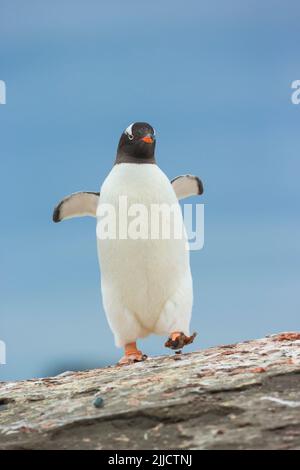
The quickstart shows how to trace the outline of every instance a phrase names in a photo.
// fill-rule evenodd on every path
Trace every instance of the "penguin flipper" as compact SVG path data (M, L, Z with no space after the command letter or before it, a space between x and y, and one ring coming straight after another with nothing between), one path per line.
M201 181L197 176L189 175L182 175L172 179L171 183L178 199L180 200L186 198L190 196L199 195L203 194L203 185Z
M61 200L55 208L53 212L53 222L59 222L63 220L76 217L89 216L96 217L96 213L99 200L100 192L75 192Z

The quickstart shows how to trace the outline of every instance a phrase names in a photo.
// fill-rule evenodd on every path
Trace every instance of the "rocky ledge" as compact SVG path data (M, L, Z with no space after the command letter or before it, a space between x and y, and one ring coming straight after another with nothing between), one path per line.
M116 366L80 372L67 372L56 377L14 382L0 382L0 449L208 449L300 449L300 333L290 332L270 336L266 338L210 348L197 352L152 358L142 363L120 367Z

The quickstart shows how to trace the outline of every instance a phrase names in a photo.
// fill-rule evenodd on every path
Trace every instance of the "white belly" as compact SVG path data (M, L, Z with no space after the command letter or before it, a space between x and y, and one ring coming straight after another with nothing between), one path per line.
M135 336L144 336L152 332L165 334L169 326L161 325L160 316L167 311L167 323L174 323L171 317L178 315L189 322L192 299L192 291L189 261L189 252L187 248L185 231L179 240L171 228L170 239L151 239L151 220L149 219L148 235L147 239L120 239L117 226L116 239L97 239L101 276L103 302L108 320L116 338L116 342L120 345L127 341L131 331L135 330ZM175 193L167 177L156 165L148 164L121 164L114 167L102 185L99 205L110 204L115 208L117 215L119 210L119 196L127 196L128 208L133 204L143 204L151 214L151 204L179 205ZM100 222L98 217L97 228ZM189 328L184 326L185 331Z

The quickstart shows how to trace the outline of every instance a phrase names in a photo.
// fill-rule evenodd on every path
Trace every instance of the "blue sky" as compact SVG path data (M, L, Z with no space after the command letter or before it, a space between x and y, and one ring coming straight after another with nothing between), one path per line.
M32 1L0 0L0 77L7 85L7 104L0 106L1 207L0 336L7 346L7 364L0 367L0 377L4 380L46 375L66 369L99 366L117 361L121 353L115 346L102 309L95 236L95 220L78 218L55 226L51 220L53 206L65 195L78 190L98 190L113 162L119 137L123 129L134 120L149 121L157 130L157 162L170 178L183 173L198 174L205 184L205 248L191 254L195 293L192 329L198 331L197 341L190 350L257 337L274 332L299 329L299 291L300 233L299 210L300 107L291 103L291 82L300 78L299 44L300 5L295 1L169 1L148 3L139 1ZM140 345L147 354L162 354L164 338L150 337Z

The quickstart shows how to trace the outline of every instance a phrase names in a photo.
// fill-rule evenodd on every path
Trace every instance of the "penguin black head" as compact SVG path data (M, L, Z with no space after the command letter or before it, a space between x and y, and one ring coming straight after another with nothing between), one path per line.
M145 163L156 164L154 155L155 147L155 131L153 127L147 123L143 122L136 122L128 126L121 136L117 151L116 164L123 163Z

